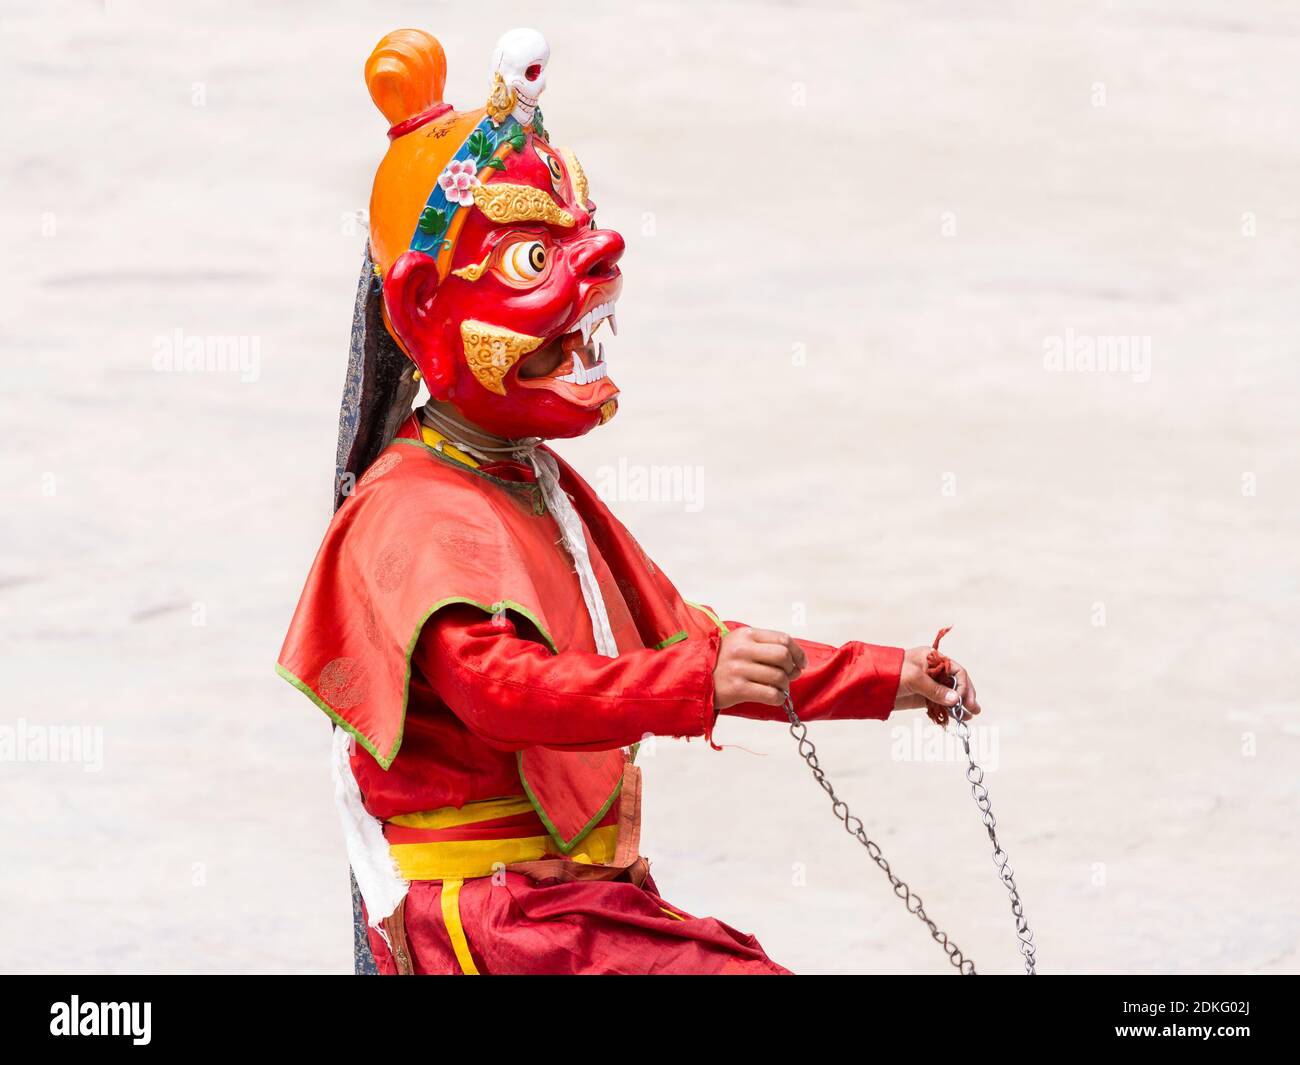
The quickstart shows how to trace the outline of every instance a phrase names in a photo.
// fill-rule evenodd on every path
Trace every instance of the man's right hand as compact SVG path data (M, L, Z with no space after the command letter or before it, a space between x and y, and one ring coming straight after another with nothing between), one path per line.
M806 663L805 653L795 640L785 633L769 630L742 628L731 631L722 639L714 672L714 710L723 710L740 703L750 702L776 706L784 705L791 682L799 676Z

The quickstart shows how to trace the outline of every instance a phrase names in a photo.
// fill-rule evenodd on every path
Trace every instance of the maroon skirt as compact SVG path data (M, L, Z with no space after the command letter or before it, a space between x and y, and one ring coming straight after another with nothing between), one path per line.
M380 972L391 976L400 970L394 951L404 953L414 974L617 975L779 975L789 971L770 960L754 936L742 934L716 919L692 917L661 899L648 875L640 886L625 880L535 880L513 871L466 881L457 889L454 882L412 881L395 928L390 919L388 940L370 928L370 942Z

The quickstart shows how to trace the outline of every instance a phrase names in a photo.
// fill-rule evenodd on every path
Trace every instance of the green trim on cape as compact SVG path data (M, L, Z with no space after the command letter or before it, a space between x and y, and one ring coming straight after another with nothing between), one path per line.
M275 672L305 694L337 724L354 736L364 749L370 753L384 770L389 769L401 746L408 707L412 657L420 636L429 619L438 611L450 605L470 605L491 616L506 610L513 611L529 621L541 636L553 654L559 653L553 638L531 610L512 600L501 600L494 604L487 604L468 597L453 596L438 601L421 618L405 649L405 669L400 724L391 749L386 756L378 751L372 740L342 718L338 712L328 705L310 685L278 663Z
M720 634L724 636L728 635L730 630L722 620L709 608L701 604L686 600L682 600L686 605L695 609L705 614L713 623L718 629Z
M622 774L609 797L595 814L578 832L572 839L566 841L549 817L528 782L523 765L523 750L516 753L518 776L528 798L551 837L563 854L569 854L596 826L607 813L621 792L623 784Z
M667 647L687 639L688 635L685 629L678 632L654 645L652 649L657 650L661 650Z

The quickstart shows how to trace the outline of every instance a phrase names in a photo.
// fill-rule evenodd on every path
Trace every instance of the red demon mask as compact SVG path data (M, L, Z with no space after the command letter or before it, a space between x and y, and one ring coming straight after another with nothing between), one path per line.
M440 102L442 72L434 69L434 91L411 92L411 78L435 64L442 50L428 34L401 30L382 41L366 68L373 96L394 123L391 148L376 178L371 207L371 252L383 278L384 307L391 330L423 375L432 396L451 402L468 421L498 436L558 438L581 435L614 415L618 392L607 372L602 343L594 336L606 319L616 332L615 306L622 284L618 265L625 243L617 232L596 228L585 175L571 151L550 147L537 105L550 52L536 31L513 31L501 39L494 60L494 87L486 110L459 114Z

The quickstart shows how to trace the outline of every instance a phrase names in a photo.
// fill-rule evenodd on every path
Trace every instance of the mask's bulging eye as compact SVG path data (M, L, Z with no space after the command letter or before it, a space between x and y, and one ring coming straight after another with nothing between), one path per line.
M566 178L564 170L558 158L554 155L549 153L534 145L534 150L547 168L555 195L563 202L568 199L565 193Z
M520 241L510 245L503 250L500 260L500 271L511 281L518 283L527 283L535 281L541 276L547 264L548 254L546 246L540 241Z

